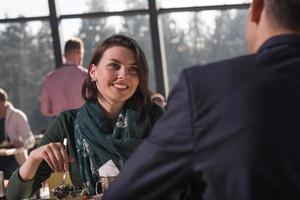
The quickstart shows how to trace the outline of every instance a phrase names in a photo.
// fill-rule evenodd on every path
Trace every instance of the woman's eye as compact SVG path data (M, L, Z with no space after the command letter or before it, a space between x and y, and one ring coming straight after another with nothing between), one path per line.
M129 70L130 73L133 74L138 74L138 68L136 67L130 67Z
M108 66L114 69L119 69L120 68L118 64L116 63L110 63Z

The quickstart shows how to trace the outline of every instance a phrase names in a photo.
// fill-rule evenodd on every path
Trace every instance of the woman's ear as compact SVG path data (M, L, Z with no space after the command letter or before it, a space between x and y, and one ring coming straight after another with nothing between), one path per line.
M89 74L93 81L95 79L96 75L96 66L93 64L92 63L89 67Z

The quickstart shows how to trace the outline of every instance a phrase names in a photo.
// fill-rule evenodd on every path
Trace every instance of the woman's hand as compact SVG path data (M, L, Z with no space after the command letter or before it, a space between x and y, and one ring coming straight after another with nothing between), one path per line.
M31 159L41 162L44 159L53 171L62 172L68 169L68 156L65 148L61 142L56 142L58 143L50 143L42 146L34 150L30 153L29 158L31 157Z
M38 167L43 160L45 160L49 166L53 171L62 172L68 169L69 158L68 157L66 149L61 142L57 142L55 143L50 143L42 146L33 150L29 155L25 162L20 168L19 173L22 179L25 180L31 180L34 176L35 175L38 168Z

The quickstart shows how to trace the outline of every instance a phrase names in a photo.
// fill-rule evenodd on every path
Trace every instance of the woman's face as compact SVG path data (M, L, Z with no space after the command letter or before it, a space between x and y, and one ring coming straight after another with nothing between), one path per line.
M111 104L123 103L132 96L135 92L138 86L139 82L138 67L134 55L132 51L126 48L118 46L113 46L105 51L100 61L97 65L93 65L90 71L90 75L92 79L96 80L97 89L102 95L99 99L104 98L103 100Z

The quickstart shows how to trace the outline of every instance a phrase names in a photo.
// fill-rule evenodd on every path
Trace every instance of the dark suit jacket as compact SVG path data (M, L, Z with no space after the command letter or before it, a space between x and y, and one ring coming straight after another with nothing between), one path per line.
M175 189L190 185L191 191L191 199L218 200L287 200L300 199L300 36L292 35L284 35L274 37L265 42L256 54L244 56L207 65L191 67L183 71L178 82L170 95L167 105L166 113L158 121L148 139L142 143L138 149L127 162L119 177L104 196L108 200L119 199L126 200L149 199L162 200Z

